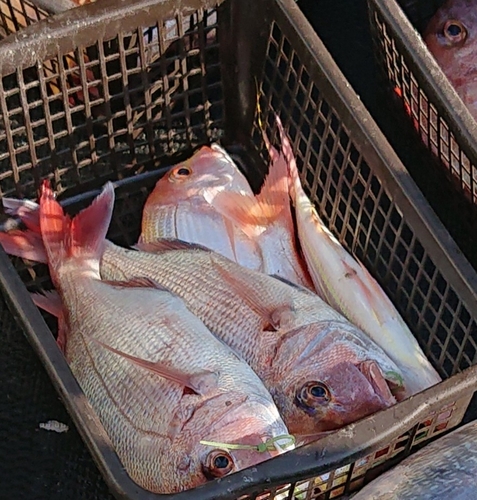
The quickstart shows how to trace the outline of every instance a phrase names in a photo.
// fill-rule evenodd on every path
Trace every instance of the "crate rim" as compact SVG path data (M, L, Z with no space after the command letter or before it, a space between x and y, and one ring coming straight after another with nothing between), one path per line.
M282 6L281 14L287 17L296 31L302 34L302 43L306 46L315 65L319 67L323 73L328 74L332 88L345 108L348 116L343 118L354 117L360 135L363 140L362 149L373 156L379 156L379 162L388 166L388 171L382 171L387 185L389 177L401 188L400 192L393 191L393 195L401 209L407 205L417 215L410 221L415 232L419 234L420 240L428 243L429 253L436 263L442 262L442 258L448 259L450 266L458 279L459 283L453 283L453 287L467 305L477 300L477 273L465 257L416 184L381 130L348 81L318 36L293 0L275 0ZM477 122L475 125L477 137Z
M389 440L403 432L402 426L409 428L444 401L457 399L459 395L470 392L477 383L477 366L472 367L397 405L344 428L318 442L312 443L267 462L197 488L173 495L152 494L137 486L120 466L113 477L107 463L111 458L109 449L106 461L103 450L96 446L95 438L99 435L104 444L104 431L98 430L98 423L91 415L84 397L69 403L65 396L70 388L77 394L79 386L59 351L47 326L5 253L0 248L0 285L13 311L47 370L83 438L87 444L108 484L118 498L164 499L201 498L205 500L217 498L231 499L266 484L270 487L288 482L293 482L304 476L316 475L336 467L331 464L349 463L368 454ZM293 0L274 0L280 12L300 34L313 62L329 75L333 90L344 104L347 114L354 117L363 140L362 151L379 156L380 162L389 165L388 176L401 188L401 193L393 193L400 207L407 205L416 213L416 220L412 221L413 228L422 236L437 263L448 255L454 255L447 266L458 282L452 284L465 303L476 301L477 275L463 256L422 195L380 130L343 75L323 44ZM22 60L0 65L0 72L14 71L33 64L44 55L54 53L60 43L52 40L50 35L58 30L62 40L67 38L70 45L61 48L67 52L82 44L82 37L72 36L84 27L93 30L106 18L111 21L110 9L117 4L115 0L104 0L96 4L86 5L39 22L0 42L0 62L19 43L22 47ZM123 0L115 13L117 23L125 13L130 17L141 19L141 12L159 4L164 17L183 4L207 8L222 4L225 0L195 0L179 1L138 0L133 3ZM362 439L369 436L370 440L362 443L362 448L353 455L346 455L347 446L342 443L349 443L350 428ZM399 424L384 431L380 427L386 418L391 418ZM288 475L277 477L276 464L282 464ZM298 470L298 457L308 461L308 467ZM85 429L83 423L86 415L92 428ZM41 341L37 338L35 329L39 330ZM259 472L267 472L266 476L258 476ZM113 29L114 23L110 22L108 30ZM323 452L323 442L329 444ZM411 194L411 200L402 193ZM341 451L335 448L341 442ZM40 53L33 52L37 46ZM321 469L316 465L321 460ZM55 367L51 358L57 362Z
M430 75L430 77L419 81L419 85L429 94L436 95L439 114L443 116L448 124L453 124L452 130L458 130L459 136L460 146L465 152L471 163L477 167L477 151L475 147L475 137L477 137L477 122L459 96L443 71L428 49L421 35L414 27L397 0L367 0L372 28L375 29L374 19L371 19L373 9L378 12L397 35L403 51L417 66L422 75ZM453 109L453 113L448 112Z

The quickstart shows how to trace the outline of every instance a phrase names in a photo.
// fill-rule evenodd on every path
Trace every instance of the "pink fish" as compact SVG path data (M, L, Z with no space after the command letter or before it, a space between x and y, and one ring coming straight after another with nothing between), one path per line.
M66 216L47 185L42 188L39 212L39 224L52 280L61 299L55 301L51 295L42 299L58 315L60 334L70 368L101 420L123 465L132 479L145 489L158 493L174 493L255 464L282 452L292 441L271 397L256 374L230 349L214 337L199 319L189 312L182 300L150 279L139 276L123 281L101 281L100 260L106 245L105 235L111 218L114 196L113 185L107 184L102 193L91 205L72 220ZM259 452L258 445L268 441L266 452Z
M424 40L430 51L458 94L473 116L477 119L477 70L476 66L477 36L477 0L447 0L438 10L429 23L423 35Z
M362 332L310 291L241 266L216 253L204 248L175 241L161 241L154 244L140 244L145 251L127 250L108 242L102 258L100 271L102 278L126 280L138 276L144 276L165 286L183 299L188 309L205 323L211 332L241 356L260 377L271 394L290 432L307 438L324 431L335 429L395 404L405 390L399 369L382 350ZM8 252L22 256L21 237L28 238L31 233L16 231L11 240L10 235L0 234L0 241ZM33 212L26 218L25 223L34 229L34 216ZM36 259L45 259L40 245ZM29 251L36 243L33 237L30 241Z
M290 192L295 208L298 231L303 251L316 289L325 301L368 335L376 344L380 346L402 371L408 396L424 390L440 382L441 378L424 354L416 339L385 292L362 264L350 255L324 224L302 187L292 147L279 119L277 118L282 147L280 151L276 150L265 137L273 162L271 168L286 175L287 169L290 180Z
M202 245L248 268L284 278L294 283L314 289L305 264L298 252L286 182L273 175L268 176L259 195L255 196L247 181L228 154L219 145L215 144L211 148L203 147L186 161L177 165L159 180L144 206L140 243L151 243L164 238L181 240Z

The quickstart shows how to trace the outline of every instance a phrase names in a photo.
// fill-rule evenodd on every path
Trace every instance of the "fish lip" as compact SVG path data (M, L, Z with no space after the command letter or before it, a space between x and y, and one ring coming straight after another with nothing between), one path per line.
M397 401L393 393L393 388L391 384L395 385L394 380L388 380L376 361L372 360L367 360L359 364L358 368L374 389L376 394L387 407L394 405Z
M268 414L274 407L268 399L259 397L251 398L247 395L238 399L231 404L217 419L212 422L215 427L220 423L225 421L225 423L234 421L236 423L241 421L245 414L245 409L249 407L251 416L256 422L256 418L252 409L258 410L262 406L262 413L265 408L264 416L268 418L268 426L265 419L263 424L265 428L260 432L255 432L238 437L232 444L240 446L250 446L257 447L257 449L239 449L234 450L230 448L235 453L242 455L242 459L249 455L255 456L255 463L270 459L294 448L294 447L285 448L279 444L285 444L291 436L281 420L277 409L275 416L273 413ZM258 445L272 441L274 447L268 447L262 451L258 450ZM216 396L217 399L228 397L224 393ZM227 443L222 443L227 450ZM214 437L209 440L215 441ZM245 416L246 421L249 418ZM259 461L257 457L261 457Z

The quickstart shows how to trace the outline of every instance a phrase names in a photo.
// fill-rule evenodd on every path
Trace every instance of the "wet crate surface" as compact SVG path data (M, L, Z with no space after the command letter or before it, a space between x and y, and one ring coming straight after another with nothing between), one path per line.
M3 116L8 116L4 133L0 137L4 150L0 167L0 189L4 195L34 197L40 178L50 176L63 197L101 185L107 179L129 177L191 153L194 148L216 138L237 139L238 134L223 117L231 82L224 82L220 64L220 28L215 9L176 17L102 40L88 47L86 61L83 46L74 51L78 67L68 67L62 57L52 58L60 73L47 75L40 63L3 75L2 84L6 92L0 104ZM346 109L320 80L318 71L301 46L295 47L296 39L282 31L285 21L270 22L262 33L264 57L255 70L261 93L261 105L266 122L272 124L271 108L279 112L292 138L306 190L312 195L324 220L345 245L364 261L385 288L409 323L426 352L445 378L473 364L475 351L475 321L456 289L445 278L453 270L438 268L429 251L429 237L423 242L406 215L411 209L397 205L387 184L394 186L374 154L363 148L364 140ZM333 489L327 496L336 497L348 485L357 486L366 470L401 451L458 423L466 406L467 396L454 407L441 409L392 443L373 453L373 459L363 458L355 466L315 482L308 498L321 497L319 489ZM148 191L139 181L135 186L118 194L118 201L109 236L119 244L132 244L139 233L140 211ZM48 284L44 267L27 268L17 259L16 264L21 276L31 289ZM244 136L252 134L258 147L259 131L249 118L242 122ZM164 34L160 42L153 35L158 26ZM255 105L253 101L244 114L253 117ZM248 90L250 100L255 94L253 81ZM256 165L257 172L263 174L264 166ZM64 92L55 93L51 82ZM74 74L77 70L83 79L75 80Z

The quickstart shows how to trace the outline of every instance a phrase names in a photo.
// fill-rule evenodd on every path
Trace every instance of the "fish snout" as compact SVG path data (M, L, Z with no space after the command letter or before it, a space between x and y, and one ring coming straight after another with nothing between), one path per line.
M359 364L358 367L361 372L371 385L373 388L376 395L381 401L385 408L389 407L396 404L397 400L393 392L399 393L396 387L396 383L392 380L387 379L377 362L373 360L367 360Z

